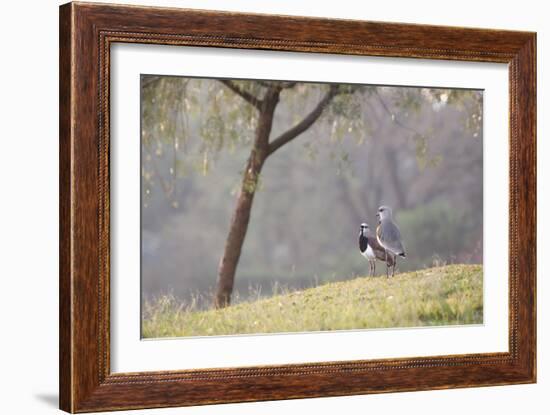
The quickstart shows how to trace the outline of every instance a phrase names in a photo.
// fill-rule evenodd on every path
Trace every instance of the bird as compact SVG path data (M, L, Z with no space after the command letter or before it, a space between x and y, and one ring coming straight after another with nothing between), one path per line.
M390 266L393 265L393 258L387 257L384 248L379 244L375 235L371 232L368 224L363 222L360 226L359 239L359 246L360 252L369 262L369 275L374 276L376 269L376 259L383 261L390 261Z
M385 251L385 256L393 259L393 264L391 265L386 264L386 275L389 279L389 267L392 266L392 277L394 276L395 268L398 256L406 258L406 253L404 248L400 231L397 225L393 220L392 215L392 209L387 206L381 206L378 210L377 215L379 222L376 232L376 238Z

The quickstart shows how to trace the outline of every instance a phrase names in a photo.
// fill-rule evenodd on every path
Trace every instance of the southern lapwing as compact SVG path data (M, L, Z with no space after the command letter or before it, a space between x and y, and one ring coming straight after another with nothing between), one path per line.
M394 275L397 256L406 257L405 249L402 242L401 235L398 227L392 218L392 209L386 206L381 206L378 210L377 216L379 220L379 224L376 230L376 236L378 241L385 251L385 256L393 259L393 263L391 266L387 261L387 267L386 272L388 278L389 276L389 267L392 266L392 278Z
M369 227L367 223L363 223L360 225L359 242L360 253L369 261L369 275L374 276L376 268L376 259L388 262L391 267L393 264L393 258L387 256L385 250L378 242L376 237Z

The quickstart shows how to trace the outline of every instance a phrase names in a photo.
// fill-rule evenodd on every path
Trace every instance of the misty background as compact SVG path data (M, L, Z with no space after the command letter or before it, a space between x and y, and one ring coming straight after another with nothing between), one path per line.
M430 88L371 86L351 100L336 103L310 128L267 160L261 176L235 281L235 301L246 300L248 296L269 295L280 286L297 289L368 274L368 261L358 253L359 226L363 221L376 228L376 209L383 204L391 206L403 237L408 259L398 261L399 272L453 263L483 263L483 174L482 91ZM142 166L141 246L142 250L142 300L150 300L164 294L172 294L183 302L199 296L207 307L216 283L218 265L223 249L255 126L253 112L241 98L235 96L216 80L143 75L141 80ZM318 99L322 84L299 83L294 92L283 96L275 114L272 137L294 125ZM377 276L385 275L385 264L377 262Z

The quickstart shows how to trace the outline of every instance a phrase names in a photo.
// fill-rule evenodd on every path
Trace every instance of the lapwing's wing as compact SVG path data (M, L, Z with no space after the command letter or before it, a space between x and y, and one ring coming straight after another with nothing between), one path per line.
M385 220L382 224L378 226L377 231L377 235L381 243L391 252L396 255L400 255L405 254L405 250L401 241L401 235L399 230L397 226L390 220Z
M373 232L369 230L367 236L368 234L368 242L376 257L378 259L382 261L386 261L386 253L383 247L381 246ZM392 256L388 254L387 261L389 266L393 266L394 261Z
M368 238L361 233L360 232L359 239L359 244L360 252L363 253L367 250L368 245L369 241Z

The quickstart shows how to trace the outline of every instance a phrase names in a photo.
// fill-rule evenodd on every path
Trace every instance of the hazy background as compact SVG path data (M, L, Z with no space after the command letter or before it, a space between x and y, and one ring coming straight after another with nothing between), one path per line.
M348 279L368 273L368 263L359 253L357 242L360 222L366 222L376 228L376 208L382 204L391 206L402 233L408 258L398 263L401 271L454 263L482 263L483 182L482 91L370 86L368 92L345 104L348 123L337 122L334 107L308 130L268 159L263 170L235 282L235 301L246 299L249 293L270 295L275 283L294 288L308 287L327 281ZM142 299L147 300L168 292L185 302L198 293L207 299L216 282L217 268L224 244L254 129L253 110L216 80L142 76ZM277 108L272 137L296 123L318 99L314 83L296 87L297 93L285 95ZM377 275L385 273L385 266L378 261Z

